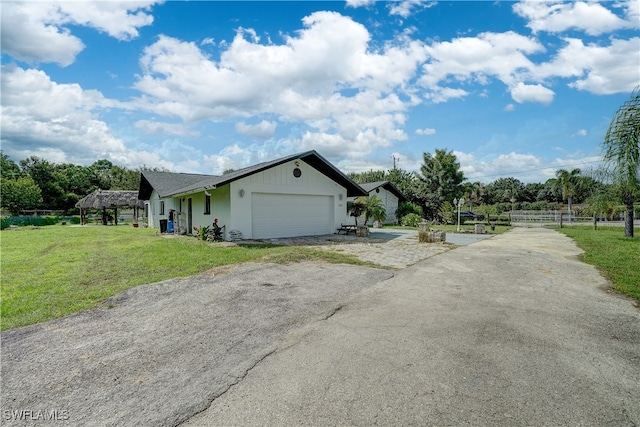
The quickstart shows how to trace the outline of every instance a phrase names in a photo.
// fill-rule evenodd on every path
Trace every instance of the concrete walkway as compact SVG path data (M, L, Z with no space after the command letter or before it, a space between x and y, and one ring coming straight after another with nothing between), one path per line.
M565 235L546 229L516 229L508 233L440 254L396 273L393 278L364 291L334 315L290 333L276 351L248 372L244 379L215 400L209 409L191 418L185 425L194 426L217 425L429 425L440 426L479 425L528 426L535 425L640 426L640 310L630 301L605 291L607 283L594 268L576 260L580 251Z

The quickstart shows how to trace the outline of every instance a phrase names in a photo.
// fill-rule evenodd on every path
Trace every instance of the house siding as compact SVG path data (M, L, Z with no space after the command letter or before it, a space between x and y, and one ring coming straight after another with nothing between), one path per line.
M378 194L374 191L370 192L370 196L375 195L382 200L386 210L386 218L385 223L393 224L397 223L397 219L395 214L398 207L398 198L394 194L387 190L382 187L379 187L380 192Z
M328 233L334 232L347 219L346 204L346 189L301 160L297 160L298 166L295 161L286 163L238 180L230 183L230 207L231 217L226 231L235 230L240 231L245 239L253 238L252 216L253 210L253 193L287 194L294 195L320 195L333 197L333 230L327 230ZM293 172L297 166L303 172L299 178L294 177ZM243 189L243 196L240 195Z

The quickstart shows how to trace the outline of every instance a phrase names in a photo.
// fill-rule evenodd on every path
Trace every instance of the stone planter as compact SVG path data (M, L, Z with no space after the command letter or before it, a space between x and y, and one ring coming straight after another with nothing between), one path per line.
M427 231L419 231L419 242L424 243L439 243L446 242L446 231L442 230L431 230Z
M369 230L368 226L364 225L365 226L358 226L356 230L356 236L359 237L368 237L369 235Z

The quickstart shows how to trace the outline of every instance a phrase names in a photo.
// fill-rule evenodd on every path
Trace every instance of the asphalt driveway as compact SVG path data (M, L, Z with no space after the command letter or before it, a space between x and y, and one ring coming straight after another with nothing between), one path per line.
M394 275L389 271L355 266L304 263L291 265L247 264L225 270L133 288L107 301L102 307L42 324L1 333L1 404L3 425L143 426L174 426L205 409L213 400L237 383L260 362L277 350L287 335L308 324L329 318L353 296ZM58 418L47 421L45 417Z
M517 229L509 233L444 252L397 271L352 266L316 264L273 265L247 264L233 269L134 288L108 301L103 307L39 325L1 334L3 425L196 425L640 425L640 311L628 300L606 292L607 283L593 268L576 260L579 251L568 238L551 230ZM58 415L58 421L33 421L34 416Z
M211 407L185 424L191 426L274 425L533 426L640 426L640 311L631 301L606 292L607 283L594 268L576 260L580 251L567 237L554 231L541 229L516 229L506 234L443 253L397 272L395 277L365 291L326 321L313 324L289 336L276 352L251 371L244 380L212 403Z

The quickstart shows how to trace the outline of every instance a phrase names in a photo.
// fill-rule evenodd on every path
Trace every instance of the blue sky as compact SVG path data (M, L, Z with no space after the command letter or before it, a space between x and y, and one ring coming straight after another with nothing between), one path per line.
M347 173L392 168L394 156L399 167L410 171L419 170L423 153L445 148L455 152L468 179L488 183L500 177L513 176L525 182L545 182L559 168L597 168L601 143L612 116L640 82L640 6L638 1L578 2L398 1L394 2L228 1L161 1L1 2L2 94L1 150L16 162L32 155L57 163L89 164L104 158L124 167L161 167L173 171L217 174L293 153L314 149Z

